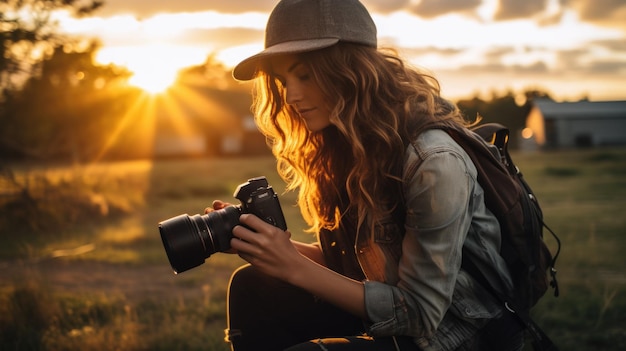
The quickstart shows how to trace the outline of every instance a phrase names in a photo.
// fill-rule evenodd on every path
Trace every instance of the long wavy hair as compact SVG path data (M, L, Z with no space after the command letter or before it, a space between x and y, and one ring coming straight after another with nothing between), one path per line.
M284 90L272 73L268 62L260 69L253 95L253 110L257 124L264 134L277 160L277 171L287 183L287 190L298 190L298 204L311 232L317 232L323 228L336 229L345 213L355 213L357 229L364 225L371 230L393 211L402 199L401 175L405 150L410 140L430 125L443 124L458 126L465 123L457 107L440 98L439 83L435 78L410 67L392 50L381 50L356 44L339 43L326 49L300 54L299 59L309 67L311 75L320 88L331 107L330 126L318 132L310 132L293 107L286 104Z

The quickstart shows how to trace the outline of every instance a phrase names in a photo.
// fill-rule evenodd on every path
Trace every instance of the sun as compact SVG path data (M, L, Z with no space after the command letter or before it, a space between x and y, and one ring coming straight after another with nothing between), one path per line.
M208 54L198 49L191 49L174 45L156 44L146 44L148 45L124 46L102 48L98 53L96 60L102 63L112 63L121 66L126 67L132 74L129 80L129 84L138 87L147 92L153 94L161 93L165 91L174 84L181 69L191 66L201 64L206 58Z
M140 88L149 93L156 94L166 91L175 81L179 71L186 63L180 61L178 50L170 47L162 46L136 46L126 50L127 59L124 65L133 73L129 80L129 84Z
M165 67L160 68L147 66L133 67L127 67L133 74L129 80L129 84L137 87L151 94L157 94L165 91L176 81L178 69L177 68Z

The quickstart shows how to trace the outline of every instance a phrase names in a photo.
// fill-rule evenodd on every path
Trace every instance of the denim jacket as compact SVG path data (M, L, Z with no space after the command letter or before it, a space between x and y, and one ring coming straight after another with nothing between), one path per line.
M482 189L477 181L477 171L468 155L445 131L434 129L421 133L406 149L403 171L403 186L405 217L404 224L389 217L373 235L356 234L354 253L342 251L342 255L354 258L364 276L365 304L368 320L368 333L373 336L410 335L422 350L463 350L479 329L491 319L502 315L502 307L461 267L462 255L470 258L489 279L502 282L499 291L507 291L513 287L505 263L498 253L500 245L500 230L496 217L485 207ZM320 236L320 243L328 262L337 262L330 253L336 246L335 237L327 234ZM343 272L349 266L344 260Z

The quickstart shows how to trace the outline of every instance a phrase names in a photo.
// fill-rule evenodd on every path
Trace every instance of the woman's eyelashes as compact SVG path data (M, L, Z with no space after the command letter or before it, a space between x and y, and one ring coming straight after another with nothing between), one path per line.
M301 82L305 82L310 80L311 76L308 72L304 73L294 75L296 79L297 79ZM277 83L279 85L286 89L287 86L287 79L284 78L279 76L275 76L274 79Z
M304 82L305 81L309 80L310 78L310 76L308 72L300 74L297 76L299 80Z

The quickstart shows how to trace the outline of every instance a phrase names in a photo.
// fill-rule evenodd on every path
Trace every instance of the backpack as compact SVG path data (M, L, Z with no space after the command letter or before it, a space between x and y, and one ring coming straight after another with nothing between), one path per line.
M464 260L462 267L486 287L514 314L533 337L535 350L557 350L549 339L529 317L530 310L545 293L549 285L554 288L554 295L559 296L555 265L560 251L561 242L555 233L544 223L542 210L534 193L513 161L508 150L509 130L500 124L488 123L472 128L473 132L480 136L482 140L466 130L443 126L439 127L447 132L469 155L478 171L478 181L484 191L486 207L498 218L501 229L502 241L500 253L506 262L514 282L515 296L503 296L495 291L475 266L468 260ZM558 246L556 253L553 257L543 239L543 228L547 229L555 238ZM499 160L485 143L493 144L498 148L500 155Z

